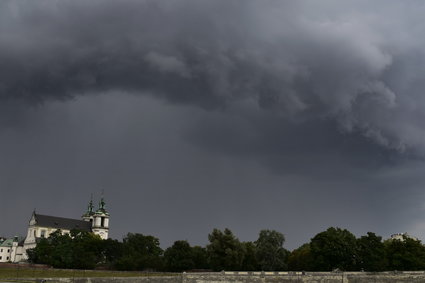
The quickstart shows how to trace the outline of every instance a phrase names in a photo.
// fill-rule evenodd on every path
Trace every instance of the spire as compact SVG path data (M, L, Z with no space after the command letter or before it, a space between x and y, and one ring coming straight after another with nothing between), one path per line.
M91 213L93 213L93 207L94 209L93 202L93 193L90 194L90 199L88 211Z
M97 211L95 212L97 213L101 213L108 214L105 207L106 204L104 200L104 191L102 188L101 200L99 202L99 207Z
M82 216L84 217L88 217L94 214L93 198L93 194L91 194L91 198L89 203L87 209L86 213Z
M99 203L99 210L105 210L105 202L103 197L102 197Z
M104 192L103 188L101 194L101 199L99 203L99 210L100 210L104 211L105 209L104 193Z
M87 211L90 215L93 214L93 208L94 210L93 201L93 194L91 194L91 198L89 203L88 206L88 211Z

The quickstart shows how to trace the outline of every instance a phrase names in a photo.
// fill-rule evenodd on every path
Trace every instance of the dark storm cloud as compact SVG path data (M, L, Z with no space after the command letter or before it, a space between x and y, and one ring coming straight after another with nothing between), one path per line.
M332 120L338 131L358 134L384 147L401 151L410 150L423 151L424 126L419 122L425 118L422 109L425 102L422 93L424 84L420 75L425 69L423 46L420 34L423 26L421 17L424 6L417 2L377 1L372 4L362 0L341 4L334 1L325 1L319 5L313 1L212 1L47 1L27 2L3 1L0 10L0 96L3 102L12 100L37 103L50 99L65 100L78 95L115 89L138 93L147 91L173 102L196 104L209 109L227 109L229 104L245 101L252 101L289 121L303 121Z
M375 170L383 166L391 166L405 159L411 159L415 156L386 148L371 142L369 138L355 132L339 131L337 122L327 119L323 119L299 121L289 121L284 117L278 117L265 111L255 111L251 108L246 111L229 107L227 113L213 113L206 115L187 131L184 136L191 143L203 146L212 152L223 153L229 156L244 157L256 159L279 174L287 172L296 172L309 175L329 177L329 175L341 178L355 175L356 171L364 171ZM326 162L328 166L321 166Z

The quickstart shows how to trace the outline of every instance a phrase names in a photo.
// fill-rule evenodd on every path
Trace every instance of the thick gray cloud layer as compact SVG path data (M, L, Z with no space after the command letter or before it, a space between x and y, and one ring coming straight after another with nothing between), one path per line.
M346 222L357 231L372 230L379 221L382 227L374 231L391 232L392 224L384 219L390 214L398 223L396 228L421 227L421 221L413 216L421 210L422 159L425 152L424 82L425 60L423 35L425 5L420 1L313 1L132 1L94 1L1 1L0 6L0 150L4 154L1 188L24 188L26 197L43 192L56 203L60 194L75 186L77 192L88 191L89 185L122 187L123 193L111 193L125 212L126 203L146 195L165 202L164 215L151 219L157 222L178 210L193 222L209 222L198 229L205 235L215 224L234 226L246 235L262 228L260 222L279 227L279 214L296 214L282 219L303 239L327 225L341 225ZM202 199L202 194L209 196L209 211L196 218L191 212ZM299 221L307 222L317 211L325 215L316 226L299 228ZM254 205L259 205L255 222L242 224ZM356 225L356 211L371 221ZM393 209L398 202L409 208L402 213ZM302 215L293 212L303 202L306 208ZM121 224L120 234L133 229L131 225ZM145 160L139 152L149 153L152 149L156 154ZM137 170L153 163L148 175ZM36 185L29 185L38 176L47 176ZM233 214L232 202L238 207L242 215ZM353 208L345 211L351 202L347 197L358 202ZM221 199L222 213L213 212ZM170 204L169 196L180 201L179 205ZM23 206L31 206L32 197L27 197ZM311 198L319 190L324 197ZM169 159L170 152L182 152ZM199 164L205 165L205 171L199 172ZM242 195L246 198L245 204L238 201ZM46 204L41 199L35 202L42 206ZM108 182L94 181L107 177ZM139 149L135 140L143 142ZM88 127L87 120L96 123ZM138 172L147 178L139 179ZM145 126L154 120L157 124Z
M416 1L405 3L398 1L376 2L372 4L362 1L340 4L334 1L317 4L312 1L266 1L261 3L254 1L127 1L72 1L2 2L0 32L0 73L2 78L0 96L3 100L16 99L38 102L48 99L65 99L80 94L116 89L138 92L149 90L172 101L186 103L195 103L205 107L224 107L231 102L251 99L292 119L332 119L345 131L359 131L365 136L384 146L400 150L423 148L422 97L423 81L420 74L424 72L421 12L424 4Z

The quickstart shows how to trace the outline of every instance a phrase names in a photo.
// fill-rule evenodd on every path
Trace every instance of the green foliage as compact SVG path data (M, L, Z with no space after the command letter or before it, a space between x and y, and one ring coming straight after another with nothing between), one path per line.
M58 230L51 234L49 238L40 240L36 247L29 252L29 261L31 262L51 265L56 268L92 269L103 260L102 251L102 241L99 236L86 232L74 230L69 234L64 234L59 230Z
M401 240L388 240L382 243L382 238L371 232L357 239L349 231L331 227L324 232L318 234L313 238L309 244L305 244L291 253L288 260L289 270L306 270L329 271L337 268L343 270L385 271L386 270L421 270L425 269L425 248L419 241L406 237Z
M35 248L28 250L27 249L28 260L29 262L34 263L45 264L49 264L50 260L50 256L52 252L53 248L53 247L49 242L47 239L41 239Z
M288 269L294 271L305 271L314 270L314 262L313 258L311 254L310 244L308 243L307 243L298 248L291 252L288 258Z
M208 259L207 254L206 248L199 246L195 246L193 247L192 248L192 253L195 269L209 269Z
M250 271L261 270L269 271L273 270L314 271L330 271L337 268L346 271L355 270L374 271L397 270L425 270L425 248L420 241L405 237L401 240L391 240L382 241L382 237L370 232L358 239L351 233L344 229L330 227L325 231L317 234L310 242L294 250L290 253L283 248L285 237L281 233L271 230L261 230L258 239L254 242L240 242L228 228L223 231L215 229L208 235L209 243L205 248L198 246L191 247L187 241L177 241L170 247L164 253L157 238L140 234L128 233L122 242L110 239L104 240L92 233L73 230L68 234L64 234L59 230L53 233L46 239L39 239L35 248L27 251L30 262L50 265L57 268L90 269L98 267L122 270L145 271L156 271L160 270L178 272L195 269L232 270Z
M179 272L187 270L194 269L195 267L194 253L192 248L187 241L175 241L173 245L166 250L164 254L164 259L166 270L175 272Z
M244 256L244 247L240 242L233 234L230 230L226 228L223 232L221 230L215 229L213 231L208 237L210 243L207 247L207 254L209 262L211 268L216 271L227 270L240 270L243 262Z
M71 235L72 241L70 245L73 249L72 256L72 264L73 268L82 269L93 269L97 265L105 263L104 252L103 250L104 248L103 242L99 236L91 233L78 231L71 231Z
M289 252L282 247L285 241L285 237L282 233L272 230L263 230L259 232L259 237L255 243L256 247L256 256L259 266L261 270L270 271L279 271L287 269L287 263L286 263Z
M102 253L104 260L103 264L104 264L108 267L114 267L118 261L124 254L124 248L122 243L117 240L109 239L102 241Z
M382 271L386 270L388 262L386 256L385 246L382 241L382 237L378 236L374 233L368 232L366 236L363 236L357 239L357 252L358 258L357 263L358 269L366 271Z
M162 269L162 257L163 251L160 247L159 239L152 236L146 236L142 234L138 234L128 233L126 237L123 240L123 256L116 262L115 267L121 270L158 270Z
M252 242L243 242L242 244L244 252L244 255L242 265L240 269L242 271L253 271L258 270L258 266L256 245Z
M420 241L409 238L404 236L402 240L388 240L384 242L385 247L388 258L388 268L391 270L425 270L425 248Z
M346 270L355 270L356 260L357 257L356 252L356 237L346 229L343 229L331 227L325 231L318 234L311 240L310 246L311 252L314 262L314 269L321 271L331 271L335 269Z
M164 262L166 271L178 272L190 270L195 269L207 269L208 265L206 249L199 246L191 247L187 241L175 241L173 245L167 249L164 253Z

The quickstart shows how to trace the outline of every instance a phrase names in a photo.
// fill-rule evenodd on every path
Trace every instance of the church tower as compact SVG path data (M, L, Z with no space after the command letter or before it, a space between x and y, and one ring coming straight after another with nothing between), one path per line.
M93 197L91 197L91 199L88 205L87 211L86 213L82 215L82 219L85 221L93 223L94 219L94 214L96 213L92 210L94 210L93 201Z
M100 201L99 203L99 207L96 211L92 216L93 217L92 226L92 232L98 235L103 239L108 239L109 225L109 213L106 211L105 206L105 202L103 196L102 196Z

